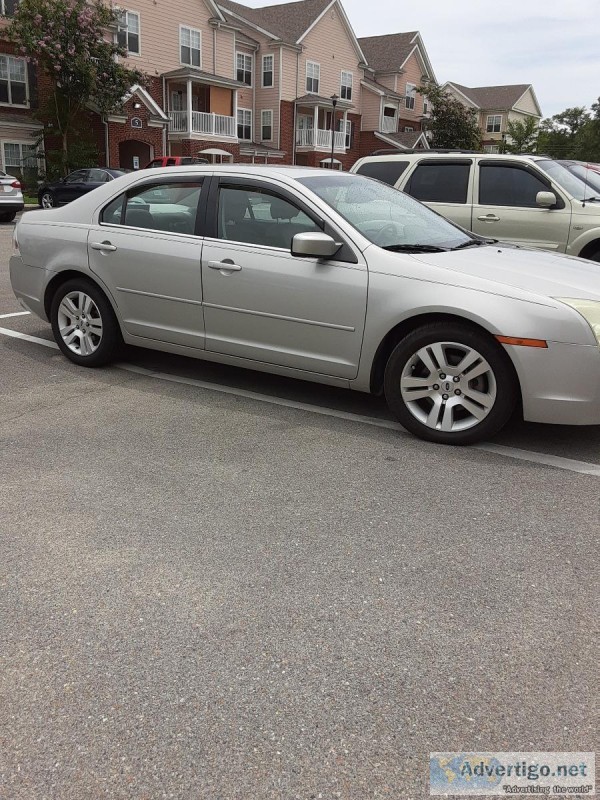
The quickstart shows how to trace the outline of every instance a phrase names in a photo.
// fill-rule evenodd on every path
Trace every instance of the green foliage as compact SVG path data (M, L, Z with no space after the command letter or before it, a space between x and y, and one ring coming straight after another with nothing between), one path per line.
M506 132L511 141L506 143L504 147L504 152L513 153L536 152L537 140L537 128L536 119L532 117L527 117L524 122L511 120L508 121Z
M600 162L600 98L591 107L591 113L584 107L573 107L542 121L539 132L538 143L538 152L555 158L570 159L593 162Z
M416 89L429 101L431 108L431 117L427 124L427 129L432 135L430 142L431 147L436 148L467 149L474 150L481 150L481 136L476 112L472 109L466 107L459 101L446 92L438 84L429 84Z
M40 76L45 75L52 88L45 96L37 116L46 125L46 134L59 138L63 173L80 157L70 155L71 149L76 148L81 134L82 120L87 109L91 108L102 114L118 110L127 91L135 83L145 83L146 78L141 72L125 68L117 57L126 55L125 51L105 35L116 23L116 11L96 0L21 0L7 31L10 39L27 59L37 65Z

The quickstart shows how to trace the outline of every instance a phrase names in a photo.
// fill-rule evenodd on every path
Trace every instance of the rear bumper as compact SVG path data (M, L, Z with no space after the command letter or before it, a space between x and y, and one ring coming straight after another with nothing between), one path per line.
M43 300L48 275L44 269L26 265L20 256L11 256L9 264L11 285L15 295L23 307L47 321Z
M574 425L600 425L600 347L592 345L577 345L549 342L547 349L512 346L505 347L517 371L521 386L524 418L529 421L542 423Z
M24 201L22 200L18 201L18 200L3 201L0 196L0 215L4 213L10 213L22 211L24 208Z

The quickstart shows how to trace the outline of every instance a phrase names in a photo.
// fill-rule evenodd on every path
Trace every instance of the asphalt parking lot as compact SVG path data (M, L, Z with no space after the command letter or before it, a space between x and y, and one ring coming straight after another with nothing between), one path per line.
M593 751L596 739L597 665L592 644L598 632L597 535L600 528L600 429L565 428L517 423L485 447L454 449L422 443L397 429L381 400L340 390L129 348L120 364L95 371L77 368L52 347L49 324L20 311L7 276L13 225L0 225L0 569L3 645L0 657L0 797L15 800L123 798L197 800L426 798L430 751Z

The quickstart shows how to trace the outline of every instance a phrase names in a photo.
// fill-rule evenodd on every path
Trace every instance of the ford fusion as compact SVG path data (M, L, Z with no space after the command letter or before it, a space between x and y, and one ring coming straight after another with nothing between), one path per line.
M179 167L127 174L64 207L26 213L17 224L10 268L13 290L23 306L49 322L62 353L77 365L95 367L108 363L123 343L374 393L382 393L401 425L418 436L438 443L467 444L495 435L518 409L531 422L600 425L600 266L576 258L500 245L469 234L396 189L363 176L307 168L216 165Z

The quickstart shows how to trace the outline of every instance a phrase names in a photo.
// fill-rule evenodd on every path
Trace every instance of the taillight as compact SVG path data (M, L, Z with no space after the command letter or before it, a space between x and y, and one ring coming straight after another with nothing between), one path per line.
M15 180L10 184L12 188L17 189L21 189L22 187L21 183L17 180Z

